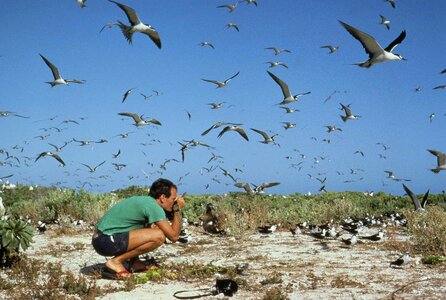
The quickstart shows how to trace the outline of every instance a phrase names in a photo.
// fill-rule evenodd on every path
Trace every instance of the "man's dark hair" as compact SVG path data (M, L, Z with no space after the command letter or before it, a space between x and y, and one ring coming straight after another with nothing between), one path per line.
M165 197L170 197L171 195L171 189L172 187L176 189L177 191L177 187L174 183L167 179L161 178L160 178L155 181L152 184L149 191L149 195L155 199L156 199L160 198L164 193Z

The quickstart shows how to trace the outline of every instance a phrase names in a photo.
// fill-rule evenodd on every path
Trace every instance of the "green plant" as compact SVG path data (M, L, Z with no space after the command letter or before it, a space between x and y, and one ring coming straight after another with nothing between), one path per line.
M4 221L0 221L0 237L1 241L0 248L0 265L10 265L10 261L13 256L19 253L20 249L25 250L27 249L32 241L33 233L32 228L25 222L21 220L15 220L11 219Z

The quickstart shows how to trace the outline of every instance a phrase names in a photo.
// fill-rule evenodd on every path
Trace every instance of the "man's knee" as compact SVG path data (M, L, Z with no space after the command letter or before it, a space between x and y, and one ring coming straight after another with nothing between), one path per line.
M156 230L154 235L153 237L154 241L157 245L158 247L164 244L166 238L164 234L160 229Z

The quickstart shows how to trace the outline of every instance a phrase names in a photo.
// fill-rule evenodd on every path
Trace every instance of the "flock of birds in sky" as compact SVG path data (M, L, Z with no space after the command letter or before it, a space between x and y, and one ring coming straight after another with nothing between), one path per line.
M266 182L256 185L241 181L234 173L243 172L240 168L229 171L220 165L224 158L212 151L216 148L195 139L178 141L177 145L181 154L181 158L167 158L160 165L158 170L153 163L147 163L156 170L148 173L143 171L145 179L149 178L153 175L162 176L168 164L174 162L179 163L185 161L187 154L192 148L201 147L209 149L212 155L207 162L210 165L200 168L200 172L218 172L226 178L230 179L230 184L251 194L264 193L265 189L279 185L279 182ZM402 31L385 49L369 34L340 20L340 25L355 39L361 44L368 56L367 60L355 64L363 68L370 68L376 64L381 63L402 60L406 60L401 55L394 52L395 48L402 43L406 37L406 31ZM47 142L51 150L47 150L32 156L21 156L24 150L24 145L18 145L8 148L0 149L4 159L0 162L2 166L17 167L30 162L36 163L49 156L62 166L66 166L64 154L64 148L74 143L80 146L88 146L94 144L108 143L108 139L90 140L84 140L73 138L67 140L61 145ZM134 9L117 1L109 0L109 2L117 7L127 19L128 22L119 21L104 25L100 31L116 27L120 29L126 41L132 45L134 34L145 34L157 49L162 49L162 38L153 26L143 23ZM248 133L254 133L259 135L260 143L280 146L276 140L279 134L271 131L243 127L241 123L217 121L202 133L202 138L212 131L218 130L218 138L222 138L227 135L235 134L247 141L251 140ZM296 103L300 98L310 94L310 91L294 94L289 86L285 81L270 70L277 68L289 68L283 61L268 61L268 75L277 86L277 97L283 97L276 103L287 115L300 111L289 106ZM52 81L47 82L53 89L60 85L79 84L85 84L86 80L78 79L65 79L59 69L51 61L51 57L39 53L41 58L52 74ZM147 118L142 114L132 112L122 111L117 114L133 122L135 128L149 125L154 126L162 126L161 122L154 118ZM36 137L40 140L46 142L52 132L61 133L64 129L59 125L80 125L81 120L64 120L57 125L42 129L47 133ZM200 78L205 83L214 85L216 89L227 88L233 80L237 80L240 70L224 80L218 79ZM436 159L436 166L430 170L435 173L446 170L446 154L438 150L427 149ZM244 0L229 4L217 5L217 9L227 10L227 13L234 13L241 3L252 6L258 6L257 0ZM358 120L361 116L353 113L350 104L340 103L340 109L343 113L340 117L343 122ZM108 160L102 160L97 164L79 163L91 174L97 173L98 169L106 164ZM307 174L321 183L320 192L326 191L325 183L327 179L321 172L316 175ZM407 182L411 179L397 177L392 170L385 170L387 178L399 182ZM274 47L265 47L276 57L285 53L292 53L287 49L281 49ZM29 118L18 113L10 111L0 111L0 117L8 117ZM208 104L212 110L222 109L226 102L214 102ZM326 133L341 132L342 129L334 125L326 125ZM136 89L131 87L122 95L123 104ZM76 188L94 187L90 181L79 181ZM324 45L320 47L328 49L330 54L336 53L340 46ZM161 95L163 92L153 90L154 94L148 95L139 93L146 100ZM125 169L126 163L112 163L116 172ZM390 30L390 22L385 16L381 15L381 24ZM228 23L225 27L229 30L241 31L236 23ZM288 130L294 128L297 124L283 121L283 129ZM214 50L214 45L208 41L202 41L199 45ZM124 140L135 132L127 132L116 135ZM302 170L303 161L291 165L294 169ZM120 158L121 148L111 156L114 160ZM86 0L76 0L81 8L86 8ZM0 174L0 180L5 180L15 174ZM314 158L315 164L327 157L319 156ZM94 178L108 180L110 175L102 175ZM217 175L211 179L218 184L222 181ZM350 168L351 174L356 174L363 170ZM393 7L397 7L394 0L386 0ZM377 142L386 151L389 147L383 143ZM302 159L306 158L305 154L296 151ZM365 156L361 150L357 150L355 154ZM190 171L176 181L180 183ZM434 87L436 89L445 89L446 85ZM191 113L187 111L188 119L192 117ZM330 138L322 141L330 144ZM137 175L132 175L127 179L131 180ZM57 118L56 116L49 119L50 122ZM384 160L386 155L380 154ZM55 185L63 185L62 181ZM210 187L207 183L206 189ZM446 69L441 72L446 73ZM151 141L156 142L156 138Z

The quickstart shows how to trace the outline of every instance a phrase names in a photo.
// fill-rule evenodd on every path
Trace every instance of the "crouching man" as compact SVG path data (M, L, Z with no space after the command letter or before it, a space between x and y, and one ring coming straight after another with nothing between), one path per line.
M126 278L131 276L131 272L139 272L148 270L146 265L138 259L139 255L149 252L159 247L164 243L166 238L173 242L177 241L179 237L181 221L181 210L185 205L184 199L177 195L177 186L168 180L161 178L152 183L148 196L134 196L121 201L109 209L99 221L92 239L92 244L97 253L103 256L112 257L104 265L103 276L111 279ZM173 219L171 223L166 219L166 212L173 212ZM130 260L129 271L124 266L124 262Z

